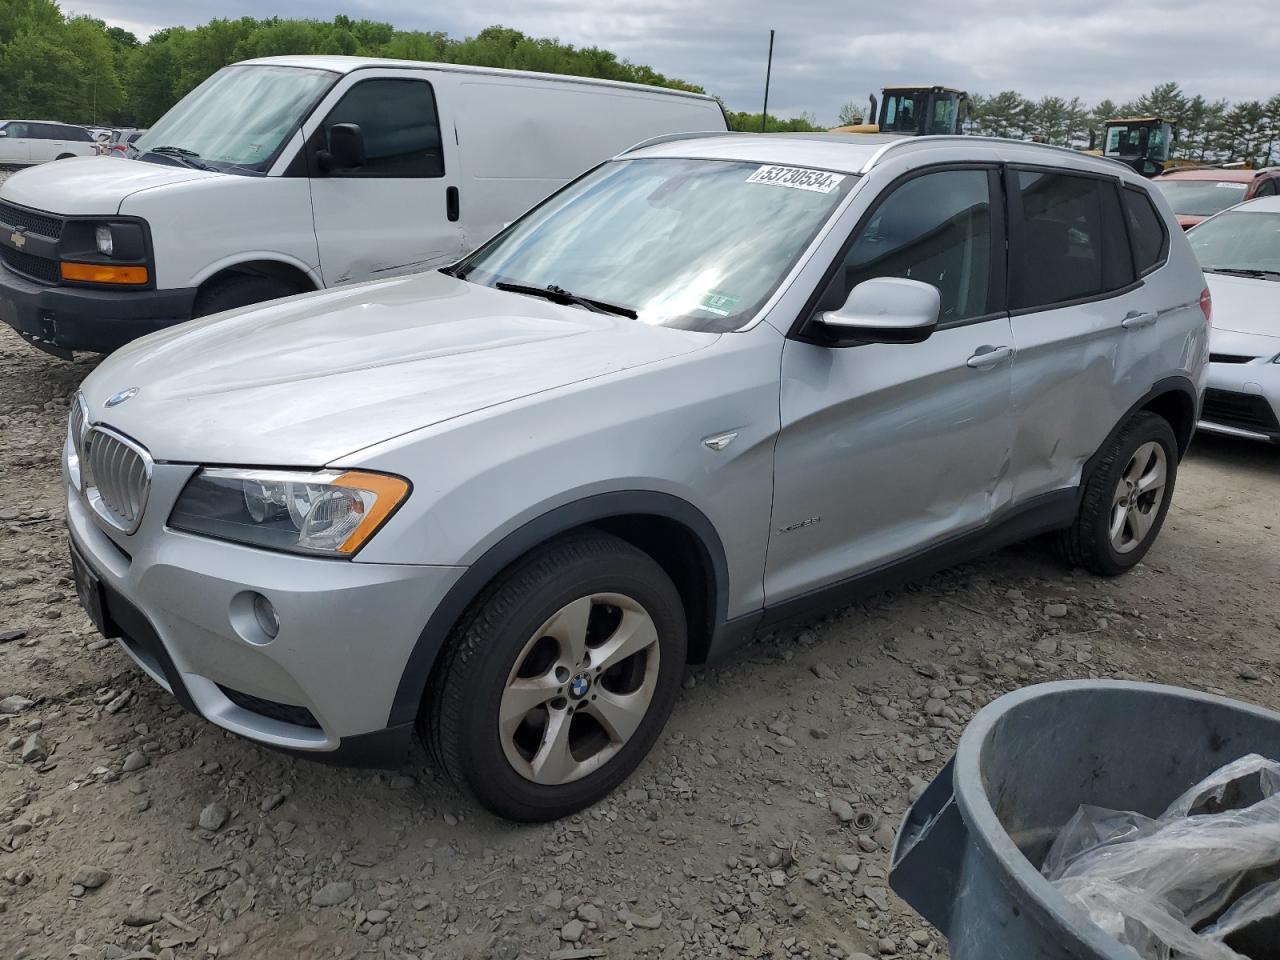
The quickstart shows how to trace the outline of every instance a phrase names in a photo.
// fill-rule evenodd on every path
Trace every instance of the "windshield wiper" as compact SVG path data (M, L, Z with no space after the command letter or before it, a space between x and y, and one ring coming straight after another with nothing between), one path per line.
M593 312L618 315L634 319L638 318L637 312L630 308L573 294L554 284L544 287L499 281L493 285L499 290L541 297L565 305L577 305Z
M1210 272L1258 278L1264 278L1280 280L1280 271L1274 270L1251 268L1239 268L1216 266L1204 268Z
M216 169L202 161L198 153L185 148L171 145L163 145L161 146L148 148L147 153L153 153L165 156L170 156L195 169L211 171Z

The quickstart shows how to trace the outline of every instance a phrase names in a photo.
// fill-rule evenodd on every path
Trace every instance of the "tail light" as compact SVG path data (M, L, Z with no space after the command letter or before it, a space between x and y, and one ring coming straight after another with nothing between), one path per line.
M1212 298L1210 290L1207 286L1202 292L1199 299L1199 305L1202 311L1207 326L1212 327Z

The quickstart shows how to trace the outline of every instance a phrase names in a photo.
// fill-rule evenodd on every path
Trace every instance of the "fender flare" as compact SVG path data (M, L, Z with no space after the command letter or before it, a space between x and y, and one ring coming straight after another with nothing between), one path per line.
M1155 382L1147 392L1125 412L1099 446L1097 451L1085 462L1081 471L1077 494L1078 501L1083 499L1085 487L1096 464L1103 456L1110 442L1132 418L1137 413L1150 405L1158 397L1173 393L1181 394L1191 404L1192 414L1190 427L1185 436L1178 436L1180 461L1189 448L1200 415L1200 396L1193 381L1185 375L1178 375L1163 378ZM1176 435L1177 425L1171 423Z
M707 516L691 503L671 494L641 490L621 490L589 496L553 509L520 526L493 545L465 571L433 611L413 647L402 674L388 717L388 727L415 721L428 680L439 653L458 619L493 578L524 554L566 532L605 519L637 514L656 515L679 523L691 532L700 546L713 579L712 627L717 627L726 621L729 582L727 561L721 538Z

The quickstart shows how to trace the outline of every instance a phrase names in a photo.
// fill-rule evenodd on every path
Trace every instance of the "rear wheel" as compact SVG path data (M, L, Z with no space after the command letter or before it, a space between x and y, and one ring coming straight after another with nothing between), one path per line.
M433 679L423 733L437 759L453 780L494 813L514 820L541 821L565 816L598 801L624 780L652 748L673 706L685 660L687 640L684 613L678 592L664 570L647 554L606 533L593 533L557 542L535 551L503 573L479 598L454 631Z
M1159 534L1172 498L1178 463L1178 447L1172 428L1164 418L1149 412L1139 412L1110 441L1086 483L1076 523L1059 535L1058 548L1064 559L1100 575L1113 576L1127 571L1141 561Z
M301 292L297 287L284 281L269 277L246 274L225 277L210 284L199 292L195 301L192 316L196 318L293 295Z

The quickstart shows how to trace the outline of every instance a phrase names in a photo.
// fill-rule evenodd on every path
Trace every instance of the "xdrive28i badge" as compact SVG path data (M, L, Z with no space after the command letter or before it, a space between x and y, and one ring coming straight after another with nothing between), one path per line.
M139 393L139 388L135 386L124 389L114 394L105 401L104 406L110 408L120 405L133 397Z

